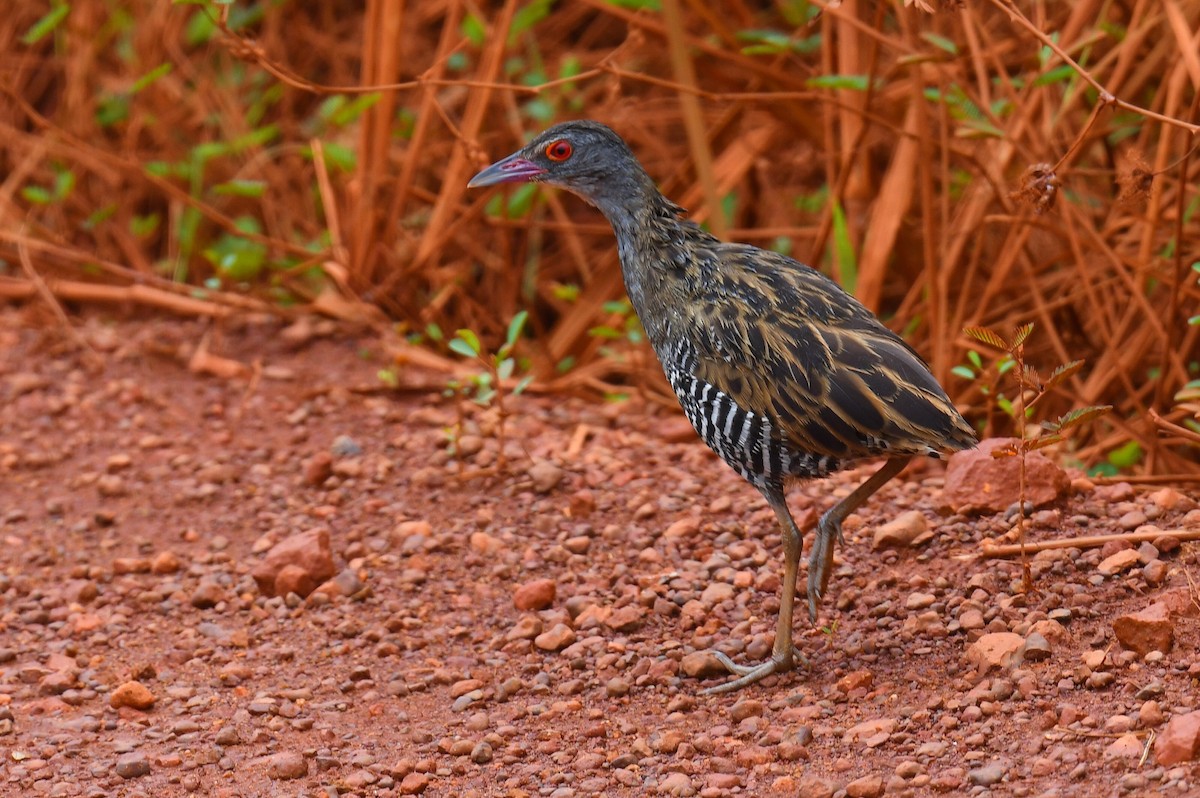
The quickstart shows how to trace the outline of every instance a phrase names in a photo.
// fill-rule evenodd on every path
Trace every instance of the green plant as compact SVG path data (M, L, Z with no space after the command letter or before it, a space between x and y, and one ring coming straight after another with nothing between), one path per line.
M459 329L447 345L450 350L482 367L464 381L456 378L448 381L446 394L467 397L482 407L494 407L497 413L497 441L498 445L497 468L503 471L505 460L505 426L507 411L504 402L506 388L505 383L513 378L518 365L514 350L528 319L528 312L523 310L517 313L509 322L504 341L494 354L486 352L477 333L467 328ZM509 391L513 396L522 393L533 380L533 375L525 375ZM463 419L460 411L455 440L461 432Z
M1063 441L1072 431L1098 418L1111 410L1111 406L1089 406L1071 410L1052 421L1044 421L1034 427L1032 435L1027 422L1032 416L1036 405L1054 389L1082 368L1084 360L1076 360L1060 365L1043 381L1035 368L1025 361L1024 345L1034 329L1033 323L1027 323L1017 329L1011 338L1007 339L989 328L972 326L963 329L964 334L977 341L998 350L1011 359L1013 365L1004 371L1014 373L1017 384L1016 400L1011 405L1010 415L1016 420L1017 436L1009 445L993 450L993 458L1017 456L1019 460L1019 473L1017 527L1018 542L1024 543L1026 507L1026 458L1029 453ZM1028 559L1022 556L1024 588L1029 593L1034 592Z

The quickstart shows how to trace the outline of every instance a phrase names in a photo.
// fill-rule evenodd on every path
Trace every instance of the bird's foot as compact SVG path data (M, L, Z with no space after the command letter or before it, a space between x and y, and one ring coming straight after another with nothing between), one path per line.
M828 587L833 561L835 541L844 544L841 523L833 519L827 513L819 520L812 544L807 581L807 596L810 619L815 625L818 615L818 607Z
M716 651L712 652L719 662L731 673L739 677L731 681L701 691L705 696L736 691L760 681L768 676L793 670L798 661L807 667L808 661L798 649L793 648L788 655L774 654L770 659L753 666L739 665L722 652Z

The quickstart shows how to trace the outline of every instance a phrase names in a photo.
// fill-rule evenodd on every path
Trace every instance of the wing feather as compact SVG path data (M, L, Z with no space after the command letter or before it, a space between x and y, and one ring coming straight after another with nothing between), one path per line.
M743 245L716 244L703 260L709 267L694 287L700 299L691 311L701 316L691 328L705 332L696 343L696 374L730 396L739 406L767 415L790 443L802 451L843 459L885 452L927 453L974 446L974 435L916 352L826 276L784 256Z

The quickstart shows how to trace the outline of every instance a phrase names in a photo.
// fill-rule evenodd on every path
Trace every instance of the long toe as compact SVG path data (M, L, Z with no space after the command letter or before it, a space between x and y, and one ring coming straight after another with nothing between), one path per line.
M701 694L710 695L732 692L756 683L770 675L784 673L795 669L797 663L807 664L807 660L798 649L793 648L790 656L776 655L754 666L738 665L722 652L716 651L711 652L737 679L703 690Z

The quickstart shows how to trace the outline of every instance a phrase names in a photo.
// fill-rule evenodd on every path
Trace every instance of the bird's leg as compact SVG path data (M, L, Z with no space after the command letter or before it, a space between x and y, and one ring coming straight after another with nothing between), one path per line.
M832 564L835 540L843 542L841 525L845 518L860 506L887 482L900 473L910 460L912 456L898 456L890 459L874 474L820 517L811 550L807 584L807 590L810 618L814 624L817 619L817 607L828 586Z
M802 545L802 535L789 510L781 486L762 490L780 522L782 528L785 560L780 609L778 614L777 627L771 658L755 666L742 666L735 663L722 652L713 651L717 659L732 673L740 677L729 682L704 690L705 694L730 692L757 682L771 674L788 672L794 668L796 659L804 660L803 656L793 646L792 623L798 568Z

